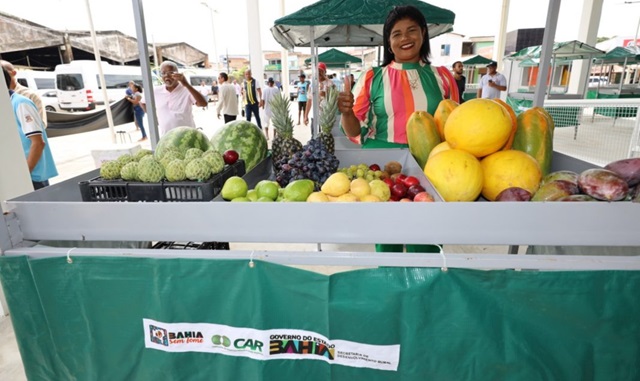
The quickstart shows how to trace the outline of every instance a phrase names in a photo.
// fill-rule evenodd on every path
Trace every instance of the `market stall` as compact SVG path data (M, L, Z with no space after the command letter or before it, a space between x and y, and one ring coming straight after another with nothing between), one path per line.
M467 87L465 92L462 96L465 101L468 100L477 98L478 85L481 77L481 75L478 69L480 67L484 67L493 61L480 55L476 55L462 62L464 66L467 80Z
M533 46L521 50L505 58L509 62L510 70L507 101L518 114L532 106L538 67L542 48L541 46ZM552 69L548 80L549 90L546 94L548 99L583 99L585 94L567 94L566 89L568 85L571 62L575 60L585 60L604 55L604 52L584 43L575 40L566 42L554 43L551 59ZM551 110L564 116L553 120L561 121L555 127L577 126L579 123L578 118L581 108L566 108ZM524 80L525 88L520 88ZM521 82L513 84L514 79ZM588 75L589 69L584 74ZM524 75L525 71L529 74Z
M83 202L80 184L99 175L94 171L8 201L9 210L0 226L0 278L5 288L26 373L30 379L128 380L139 379L337 380L504 379L516 380L588 378L598 380L638 378L637 354L640 350L637 291L640 286L640 257L582 257L493 254L440 254L272 250L271 243L431 243L473 245L533 245L640 246L636 225L640 204L627 202L439 202L350 202L344 203L191 201L180 202ZM161 250L75 246L75 242L103 241L221 241L264 245L256 250ZM411 154L405 149L335 151L341 166L395 161L433 191ZM593 165L553 152L552 170L584 171ZM361 270L328 275L295 268L291 265L358 266ZM252 182L269 178L272 166L267 157L242 178ZM37 244L45 239L69 242L60 248Z
M612 69L614 65L621 65L621 73L618 79L617 84L610 81L605 84L598 81L596 86L590 87L586 97L589 99L613 99L640 98L640 87L637 76L640 60L640 56L633 48L617 47L607 52L604 56L594 59L594 66L600 66L600 76L603 76L605 64L609 70L609 74L605 77L612 78L613 76ZM635 109L627 108L596 108L593 113L615 118L614 122L620 117L635 117ZM632 77L634 70L636 74Z

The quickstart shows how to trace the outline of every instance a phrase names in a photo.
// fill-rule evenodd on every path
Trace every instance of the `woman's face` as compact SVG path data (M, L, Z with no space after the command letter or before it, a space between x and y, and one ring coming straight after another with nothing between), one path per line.
M395 62L402 63L416 63L420 61L420 52L424 39L423 33L419 25L414 21L408 18L398 20L391 30L389 44L391 49L395 56Z

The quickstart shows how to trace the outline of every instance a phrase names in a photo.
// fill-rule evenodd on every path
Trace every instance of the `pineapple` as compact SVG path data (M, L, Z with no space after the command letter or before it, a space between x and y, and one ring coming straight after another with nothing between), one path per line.
M272 157L274 168L279 171L277 164L284 158L290 158L293 154L302 150L302 145L300 141L296 140L293 136L293 121L290 115L289 110L290 102L287 96L278 93L271 99L270 104L272 115L271 121L276 132L276 135L272 142Z
M320 113L320 129L319 138L327 152L334 154L335 152L335 142L332 131L338 112L338 101L339 90L334 87L328 87L325 101L321 105L322 109Z

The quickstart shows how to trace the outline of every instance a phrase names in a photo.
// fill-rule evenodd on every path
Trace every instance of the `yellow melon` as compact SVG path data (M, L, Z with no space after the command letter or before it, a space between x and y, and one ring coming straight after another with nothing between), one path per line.
M454 149L449 149L441 152L428 160L424 169L424 173L445 201L474 201L480 194L483 184L483 179L482 168L477 158L465 151Z
M464 103L453 110L446 121L444 130L445 138L451 148L464 150L479 158L486 156L499 150L505 145L512 131L512 122L511 117L505 108L499 104L489 99L474 99Z
M541 170L537 161L530 155L521 151L513 150L508 150L504 151L499 151L482 159L481 164L484 176L482 194L487 200L494 201L500 192L511 187L517 187L525 189L534 194L538 187L542 178Z
M433 156L443 151L451 149L451 148L448 143L449 142L444 141L434 147L431 151L428 157L429 159Z

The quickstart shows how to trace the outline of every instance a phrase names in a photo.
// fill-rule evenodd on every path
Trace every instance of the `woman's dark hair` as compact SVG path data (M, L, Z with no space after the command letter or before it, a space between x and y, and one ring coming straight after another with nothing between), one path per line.
M427 64L430 64L429 55L430 57L430 50L429 35L425 17L419 9L413 6L408 5L394 7L390 12L385 22L383 29L383 44L384 52L382 65L383 67L395 60L395 56L390 47L390 36L392 29L398 21L405 19L409 19L417 23L424 33L424 38L423 43L420 49L420 54L421 60Z
M4 78L6 83L7 89L10 89L11 81L11 76L8 70L7 70L3 67L2 69L4 74Z
M135 82L134 86L137 92L142 93L143 91L143 90L142 86L136 83Z

